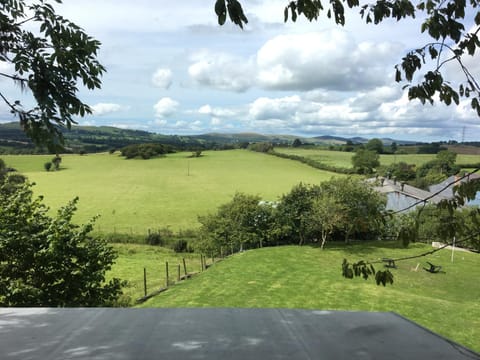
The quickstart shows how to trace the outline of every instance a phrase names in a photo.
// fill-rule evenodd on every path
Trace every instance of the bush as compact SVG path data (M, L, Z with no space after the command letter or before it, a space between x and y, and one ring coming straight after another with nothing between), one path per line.
M160 233L158 232L149 232L147 236L146 235L145 243L149 245L165 246L165 243Z
M0 306L44 306L51 307L74 306L106 306L115 304L121 293L122 282L115 278L107 281L105 275L111 268L117 256L114 250L104 241L89 235L93 228L93 221L83 225L78 225L72 222L78 199L75 199L60 209L54 218L47 215L47 207L42 203L41 198L34 199L30 184L10 184L7 179L0 183Z
M180 240L175 241L172 247L175 253L180 253L189 252L189 248L188 243L187 241L183 239L178 239Z
M52 163L50 162L46 162L44 165L44 167L47 172L50 171L52 167Z

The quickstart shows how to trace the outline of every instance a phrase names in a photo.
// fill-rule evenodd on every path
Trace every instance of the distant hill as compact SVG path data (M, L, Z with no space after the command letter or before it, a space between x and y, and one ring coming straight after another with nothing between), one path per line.
M298 138L303 144L322 145L341 145L350 141L354 143L366 143L369 139L358 137L347 138L335 136L302 137L293 135L266 135L254 133L211 133L185 136L175 135L163 135L140 130L123 129L107 126L74 126L71 130L64 132L67 150L74 152L102 152L121 148L128 145L141 143L156 142L171 145L177 148L186 150L199 149L221 149L241 146L242 144L260 142L270 142L277 145L288 145ZM18 122L0 123L0 153L12 152L21 153L39 153L46 151L43 149L37 149L21 130ZM389 145L394 141L399 145L413 144L416 142L387 139L382 139L385 145Z

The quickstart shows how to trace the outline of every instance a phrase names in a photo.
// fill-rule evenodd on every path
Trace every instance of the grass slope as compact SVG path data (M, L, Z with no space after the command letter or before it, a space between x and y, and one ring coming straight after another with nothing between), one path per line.
M228 307L289 308L374 311L394 311L438 333L480 352L480 307L478 302L480 298L480 255L456 252L454 262L450 263L451 251L443 250L426 258L400 262L394 271L395 281L393 286L383 287L375 285L373 280L365 281L361 279L348 280L341 277L341 262L345 257L353 261L365 258L369 260L385 257L396 257L420 253L431 248L417 243L409 249L399 249L392 245L373 245L333 246L322 252L317 248L292 246L254 250L239 254L216 264L207 271L192 279L181 283L143 304L142 307ZM442 265L446 273L431 274L421 269L427 260ZM413 271L417 263L421 263L418 271Z
M259 195L266 200L276 200L298 182L317 183L329 179L336 174L317 170L297 162L243 150L234 151L212 151L204 152L201 158L187 158L192 153L176 153L163 158L147 160L126 160L116 155L103 154L82 156L76 155L64 155L61 166L62 170L57 172L46 172L43 167L44 163L51 160L52 156L2 156L7 165L15 168L28 176L30 180L36 183L35 192L44 196L46 202L54 210L76 196L80 197L79 208L76 219L81 222L85 222L96 214L102 215L97 222L96 231L103 232L146 234L148 229L170 227L174 230L191 228L197 226L197 216L215 211L220 204L230 201L236 192L242 192Z
M201 266L200 255L194 254L176 254L172 250L156 246L152 246L133 244L112 244L119 255L116 262L108 274L109 278L116 277L127 281L127 285L123 289L124 299L124 303L130 305L134 304L136 299L144 296L144 268L146 269L147 277L147 292L150 293L166 286L166 261L169 265L169 282L173 282L177 281L178 271L178 264L181 264L181 273L183 276L183 259L185 259L188 273L201 272Z

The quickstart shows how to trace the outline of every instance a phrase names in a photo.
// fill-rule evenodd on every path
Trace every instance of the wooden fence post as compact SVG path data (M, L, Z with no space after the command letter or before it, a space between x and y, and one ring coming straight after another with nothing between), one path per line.
M178 264L178 271L177 278L177 282L180 282L181 272L181 266L182 265Z
M168 260L166 263L166 286L168 289L169 283L169 271Z
M147 278L146 269L144 266L144 295L147 296Z
M184 269L185 277L187 277L187 270L185 258L183 258L183 265Z

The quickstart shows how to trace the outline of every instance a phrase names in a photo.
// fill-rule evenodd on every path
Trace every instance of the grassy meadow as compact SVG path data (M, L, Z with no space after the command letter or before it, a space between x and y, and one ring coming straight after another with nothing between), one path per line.
M354 262L361 259L375 260L385 257L398 257L417 254L432 249L425 244L414 244L408 249L397 248L394 244L369 243L348 246L331 244L323 252L319 248L290 246L252 250L236 255L214 265L206 271L189 280L180 283L139 306L146 307L214 307L281 308L321 309L328 310L394 311L446 337L480 352L480 307L478 302L480 298L480 255L456 251L452 264L450 251L442 250L428 257L399 262L397 269L393 269L395 281L393 286L377 286L373 280L345 279L341 277L341 264L344 257ZM431 274L421 269L426 265L426 261L443 266L445 273Z
M325 150L298 148L276 148L275 151L282 153L294 155L303 157L332 166L343 168L352 168L352 164L351 159L354 153L352 152L346 152ZM421 165L436 158L436 154L383 154L379 156L381 165L387 166L394 163L403 162L410 164ZM457 164L470 164L480 162L480 155L457 154Z
M43 195L46 203L54 210L63 205L76 196L80 198L76 221L85 222L95 215L100 214L95 231L106 233L146 234L148 230L168 227L173 230L193 228L197 226L197 216L212 212L221 204L230 201L237 191L261 196L265 200L276 200L298 182L318 183L340 175L314 169L304 164L267 155L244 150L232 151L206 151L201 158L188 158L192 153L178 153L150 160L126 160L117 154L62 155L61 171L44 171L44 163L51 160L52 156L27 155L9 156L1 156L7 164L28 176L31 181L36 183L34 190L37 195Z

